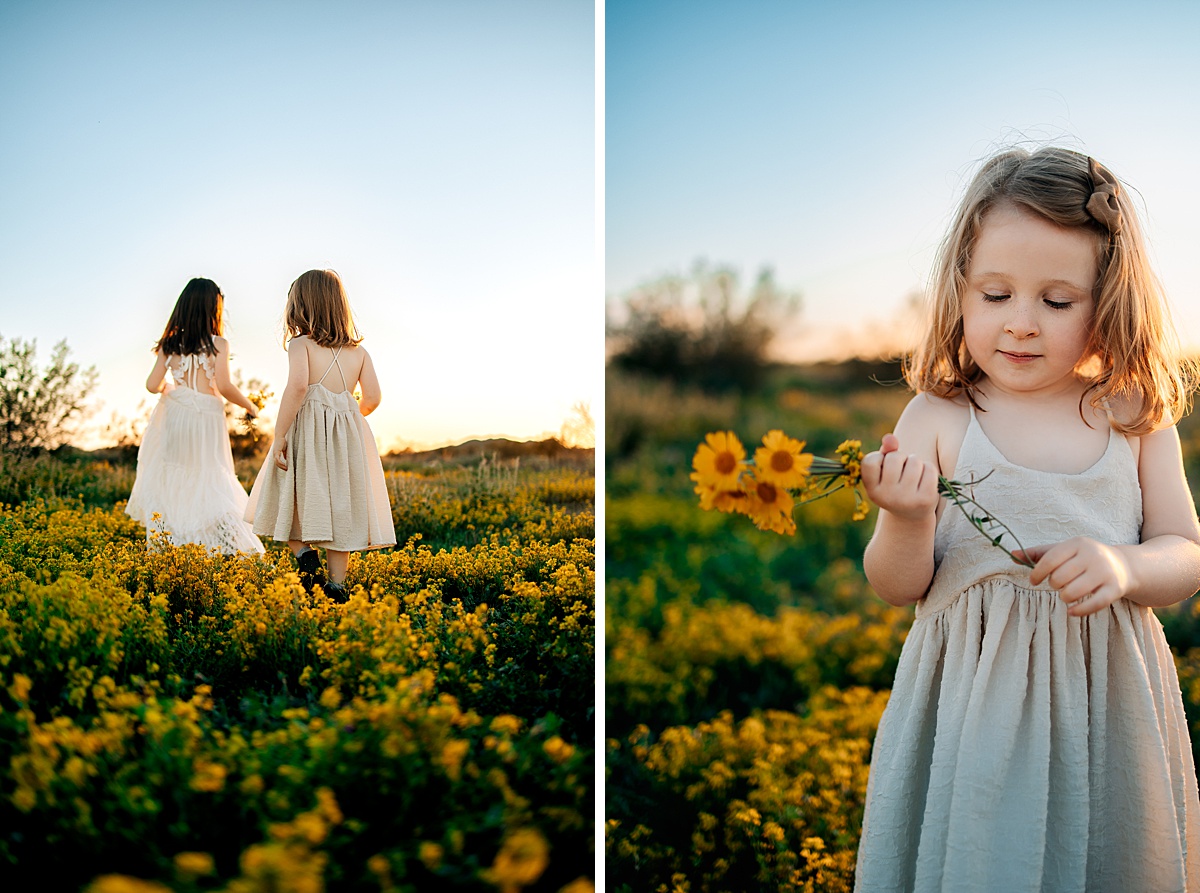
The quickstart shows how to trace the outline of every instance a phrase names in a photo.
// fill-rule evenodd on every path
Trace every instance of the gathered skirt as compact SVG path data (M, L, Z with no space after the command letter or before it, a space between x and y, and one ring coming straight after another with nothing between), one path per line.
M1092 616L1070 617L1057 593L1028 588L1009 576L992 576L973 585L946 604L919 611L903 649L892 694L875 741L855 890L939 893L1184 893L1200 889L1200 808L1190 740L1175 666L1160 623L1150 609L1122 599Z
M373 435L350 392L334 393L320 384L310 384L288 435L288 469L280 469L269 454L253 485L245 515L256 533L281 541L296 541L339 551L358 551L393 546L396 539L385 478Z

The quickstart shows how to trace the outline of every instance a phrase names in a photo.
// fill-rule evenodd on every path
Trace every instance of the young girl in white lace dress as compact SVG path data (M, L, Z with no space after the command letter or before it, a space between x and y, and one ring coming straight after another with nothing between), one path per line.
M394 546L396 540L385 479L375 440L365 417L380 404L381 390L370 356L361 345L342 282L332 270L310 270L290 286L285 316L289 372L276 424L274 441L252 488L245 518L253 523L255 532L290 544L307 589L318 583L331 598L344 601L349 552ZM328 576L322 572L317 547L327 550ZM361 400L355 399L355 385L361 387Z
M136 479L125 512L146 526L148 538L157 533L172 544L197 543L226 554L264 552L262 545L243 518L248 496L235 475L222 398L243 407L252 418L256 409L229 378L229 344L223 336L223 297L215 282L197 277L186 284L155 347L156 361L145 385L151 393L161 393L139 446Z
M862 462L864 485L881 512L863 564L876 593L891 604L917 607L874 747L856 881L857 891L1172 893L1200 890L1200 799L1175 664L1153 609L1182 601L1200 588L1200 532L1174 423L1186 410L1195 368L1181 357L1128 193L1105 167L1076 151L1005 151L985 163L968 189L941 252L931 289L932 325L907 368L916 394L879 450ZM974 497L1014 531L1032 568L1015 563L938 495L938 475L975 484Z

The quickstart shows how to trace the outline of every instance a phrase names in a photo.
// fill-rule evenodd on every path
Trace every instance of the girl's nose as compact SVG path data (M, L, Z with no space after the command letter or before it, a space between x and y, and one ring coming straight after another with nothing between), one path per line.
M1015 307L1008 319L1005 326L1005 331L1014 337L1021 338L1035 337L1039 331L1035 314L1022 307Z

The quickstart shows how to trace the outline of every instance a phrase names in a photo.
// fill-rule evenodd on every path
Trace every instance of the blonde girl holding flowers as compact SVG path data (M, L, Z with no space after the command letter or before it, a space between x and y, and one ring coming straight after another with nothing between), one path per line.
M931 325L906 370L916 395L879 449L862 458L862 484L881 512L863 563L874 590L888 603L917 607L874 747L856 881L857 891L1034 891L1114 893L1200 891L1200 800L1175 665L1153 608L1176 604L1200 589L1200 527L1185 476L1175 421L1185 413L1195 371L1181 356L1128 192L1102 164L1072 150L1005 151L986 161L969 186L940 253L931 290ZM973 494L1001 515L1025 548L1011 559L938 496L938 476L976 483Z
M381 390L370 356L360 342L343 284L332 270L309 270L291 284L285 314L289 375L282 399L273 442L251 492L246 515L257 533L290 544L307 589L318 583L334 600L346 600L344 585L350 552L392 546L396 540L382 467L374 437L365 418L380 404ZM322 572L317 546L327 550L328 576ZM355 400L355 386L361 387L361 400Z

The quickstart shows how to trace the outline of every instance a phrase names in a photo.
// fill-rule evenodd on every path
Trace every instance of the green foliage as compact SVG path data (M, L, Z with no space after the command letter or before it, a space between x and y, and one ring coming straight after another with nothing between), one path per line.
M0 453L0 504L14 504L42 499L50 501L76 500L87 506L103 506L128 497L134 481L134 469L130 461L120 461L115 455L104 459L64 445L51 453L43 452L26 455Z
M869 451L890 428L910 396L904 388L884 386L899 377L896 366L860 364L771 370L758 389L736 398L610 369L606 383L606 849L608 881L614 890L849 891L852 887L870 747L913 613L887 606L872 593L860 565L871 522L851 522L852 500L815 502L796 513L797 534L791 537L757 531L745 518L700 511L688 476L692 454L707 431L765 432L776 427L807 441L812 452L828 456L845 437L860 437ZM1177 660L1193 741L1200 745L1200 613L1191 601L1159 612ZM1191 482L1200 482L1200 419L1188 416L1179 426Z
M428 475L430 516L440 519L431 544L415 536L395 550L355 554L349 567L350 602L343 606L300 588L289 552L274 545L265 556L229 558L192 546L147 546L144 531L116 504L89 508L74 497L0 507L0 873L36 870L47 889L72 889L109 872L153 879L172 890L560 890L586 890L593 856L594 496L585 474L572 468L543 467L502 474L462 469ZM130 889L124 881L97 879L91 890ZM184 869L212 866L203 883Z
M7 341L0 335L0 453L23 456L38 450L57 447L65 441L70 423L81 415L85 401L95 386L97 374L94 367L81 371L78 364L67 361L69 351L65 339L54 346L48 367L38 368L36 357L36 342L15 338Z

